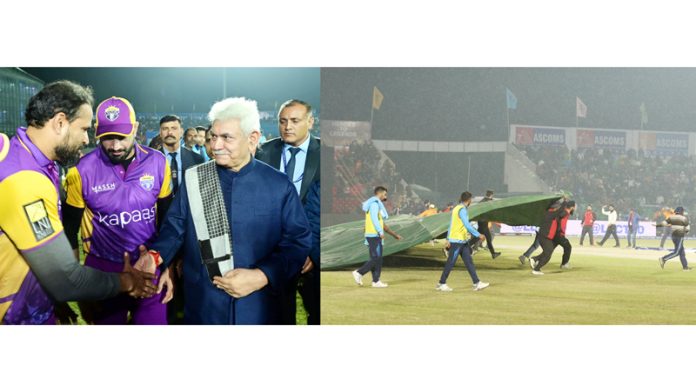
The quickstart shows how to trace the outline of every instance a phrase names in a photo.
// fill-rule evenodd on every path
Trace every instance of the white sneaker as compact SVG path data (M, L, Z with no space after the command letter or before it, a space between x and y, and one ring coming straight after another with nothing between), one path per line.
M566 270L573 269L571 268L573 267L568 264L563 264L559 267L562 269L568 269Z
M535 275L544 275L544 273L540 271L532 270L532 274Z
M529 262L531 268L533 269L537 266L538 262L532 257L527 259Z
M480 281L478 283L473 285L473 291L479 291L484 289L488 287L490 284L486 282Z
M436 288L437 291L450 292L454 290L446 284L438 284L438 285Z
M361 278L362 280L362 275L356 270L352 272L352 273L354 280L357 285L362 286L363 284Z
M388 284L381 282L383 281L379 281L377 282L372 282L372 287L375 288L384 288L388 287Z

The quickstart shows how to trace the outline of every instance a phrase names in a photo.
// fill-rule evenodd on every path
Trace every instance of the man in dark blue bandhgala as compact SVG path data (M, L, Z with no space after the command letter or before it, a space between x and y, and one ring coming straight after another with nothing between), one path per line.
M160 230L160 235L148 255L140 258L141 269L151 259L161 257L165 266L171 262L179 248L183 246L184 319L187 324L276 324L281 322L281 294L288 284L300 271L309 253L312 243L310 227L296 190L285 174L253 158L252 154L258 143L260 124L256 102L240 98L228 98L215 104L209 113L211 146L214 160L194 167L187 171L179 193L173 201Z

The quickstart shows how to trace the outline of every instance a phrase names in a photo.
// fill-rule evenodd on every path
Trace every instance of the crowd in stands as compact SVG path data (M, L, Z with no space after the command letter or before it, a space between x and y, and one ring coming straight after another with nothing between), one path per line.
M650 156L639 150L582 149L570 150L565 146L517 146L537 167L537 175L555 191L561 190L571 192L575 200L585 205L590 204L597 210L603 205L613 204L621 216L626 216L632 207L643 217L653 219L656 210L664 206L672 207L683 206L688 211L696 211L696 195L693 191L696 186L696 156L687 157L679 155L669 156Z
M348 147L335 149L334 155L336 171L335 183L332 191L334 200L332 213L361 213L361 202L370 197L375 186L380 185L387 187L389 192L388 200L386 206L390 213L409 213L418 214L423 210L418 198L402 179L393 162L380 153L371 141L353 141Z

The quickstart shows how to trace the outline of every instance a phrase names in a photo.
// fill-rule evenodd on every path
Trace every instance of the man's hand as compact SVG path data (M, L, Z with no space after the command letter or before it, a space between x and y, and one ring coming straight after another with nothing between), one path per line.
M451 245L451 244L448 239L446 239L445 244L445 249L448 250L450 249Z
M384 239L385 238L384 233L380 233L379 235L380 239Z
M304 274L312 270L314 266L310 258L308 256L302 268L301 273L302 274Z
M129 252L124 252L124 267L122 273L120 273L120 279L121 291L127 292L131 296L135 298L148 298L155 294L156 288L153 282L155 274L136 270L131 266Z
M252 269L238 268L227 272L224 277L214 277L213 282L217 288L222 289L231 296L235 298L242 298L264 287L268 284L268 280L265 274L260 269Z
M154 275L156 270L156 264L154 259L152 255L150 255L147 249L144 245L139 245L139 252L140 254L138 259L133 267L135 270L146 272Z
M400 235L395 233L394 236L394 237L396 240L400 240L402 239L402 235L401 237Z
M168 288L165 295L161 302L162 304L166 304L173 298L175 285L174 287L173 278L174 271L171 267L162 272L160 276L157 290L157 294L160 294L165 286Z

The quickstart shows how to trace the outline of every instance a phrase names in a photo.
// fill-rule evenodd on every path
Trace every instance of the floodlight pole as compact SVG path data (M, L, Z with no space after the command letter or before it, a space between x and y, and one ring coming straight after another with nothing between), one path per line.
M466 188L468 192L471 189L469 188L470 182L470 173L471 161L471 157L469 154L468 161L468 167L467 180L467 184Z

